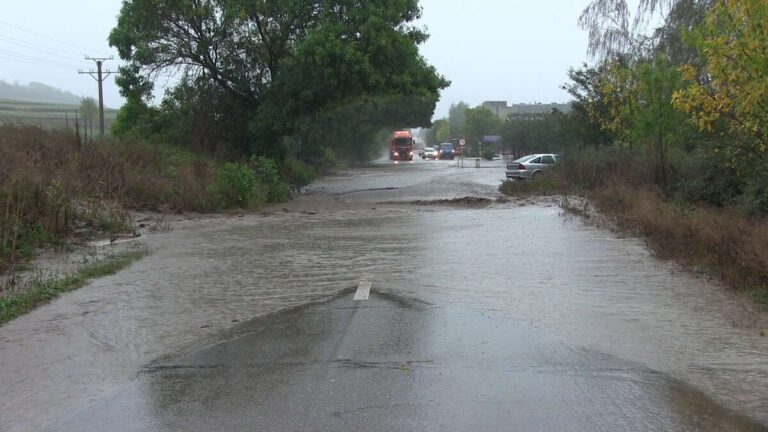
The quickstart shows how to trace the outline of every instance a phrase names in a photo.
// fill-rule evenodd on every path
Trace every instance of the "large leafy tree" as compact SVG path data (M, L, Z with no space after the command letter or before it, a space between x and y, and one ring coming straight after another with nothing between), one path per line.
M309 139L308 145L333 145L337 143L311 139L306 130L319 117L332 124L350 120L358 127L372 129L387 127L396 122L411 126L428 125L439 91L448 84L419 54L416 46L426 40L427 34L410 24L421 15L417 0L398 0L386 2L361 2L353 0L328 0L309 2L298 0L191 0L182 2L170 0L131 0L124 2L116 27L110 35L110 42L127 62L119 83L131 110L138 113L145 111L153 81L169 73L180 74L180 84L166 96L165 110L178 111L199 128L201 120L208 125L200 131L206 141L218 136L240 152L262 152L280 154L284 137L297 134ZM415 98L403 112L409 115L383 118L393 111L383 106L396 100L396 96ZM357 117L350 119L349 106L365 107Z
M668 159L671 146L684 144L690 133L685 114L673 107L672 102L672 94L682 86L680 71L666 59L660 56L651 61L643 62L634 69L637 106L633 111L630 133L634 141L644 145L651 155L654 162L656 183L666 189L669 185Z
M681 67L682 72L688 83L687 87L676 92L674 96L674 104L691 115L695 124L703 131L721 135L714 149L718 160L734 172L745 185L746 207L763 214L768 213L768 101L768 5L764 0L716 0L708 11L705 22L689 34L689 39L702 60Z
M655 182L668 193L679 193L687 199L719 205L735 201L760 214L768 213L768 108L768 96L768 4L763 0L639 0L637 10L631 11L626 0L591 0L581 17L580 25L590 33L589 53L598 58L598 66L571 73L572 83L565 86L576 98L574 113L585 112L608 139L620 143L632 143L645 150L649 166L654 168ZM643 25L660 22L660 26L649 33ZM713 175L709 166L721 166L723 171Z
M497 135L501 128L502 122L496 114L480 105L479 107L466 109L466 120L462 132L469 145L473 145L482 141L483 136L490 135Z
M418 44L427 39L421 30L406 24L418 16L419 10L416 1L400 0L391 2L350 2L343 15L336 15L325 21L295 45L295 56L289 61L266 94L264 103L257 111L254 127L265 134L277 135L298 131L302 134L304 142L316 151L316 142L330 142L316 132L334 127L340 140L331 140L345 147L351 139L359 145L369 144L374 133L382 129L399 129L429 125L439 91L448 84L418 53ZM355 152L359 156L367 152Z
M636 138L632 133L633 124L636 119L639 101L638 99L637 64L625 58L618 58L607 60L603 63L598 83L598 90L601 94L600 99L607 111L601 116L595 116L603 129L609 131L618 143L632 148Z
M705 130L712 130L718 121L724 121L734 132L753 138L742 141L737 148L733 149L734 153L765 154L768 149L768 79L768 4L763 0L718 0L710 10L704 25L691 34L691 41L706 62L701 74L693 64L682 68L689 85L675 94L675 104L692 115L699 127Z
M427 130L426 137L427 144L431 146L435 146L450 139L450 127L449 123L447 119L443 118L434 121L431 127Z
M602 76L606 66L592 67L584 63L580 69L572 68L567 72L571 81L563 85L563 89L567 91L573 98L571 105L572 110L568 117L569 129L572 133L573 140L572 144L594 146L611 145L614 139L612 133L602 126L609 116L609 108L608 103L603 96L602 87Z
M246 103L254 103L272 80L283 60L292 54L291 43L302 38L319 19L321 6L314 2L292 1L200 0L179 1L167 0L129 0L124 2L116 25L109 37L110 44L118 49L120 56L130 64L120 72L125 75L138 75L148 80L156 78L159 74L179 71L193 78L203 77L217 84L228 93ZM124 91L134 90L123 87Z

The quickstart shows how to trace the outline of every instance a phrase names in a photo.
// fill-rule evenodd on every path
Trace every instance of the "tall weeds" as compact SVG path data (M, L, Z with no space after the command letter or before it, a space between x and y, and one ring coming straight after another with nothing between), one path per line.
M768 306L768 220L749 212L747 208L731 205L715 206L689 201L690 190L663 190L654 183L654 167L651 159L641 152L634 152L623 149L607 149L603 151L586 150L566 158L561 165L541 178L528 182L505 182L500 188L502 192L511 195L547 194L576 195L586 198L594 207L614 228L642 236L657 256L664 259L672 259L710 274L719 276L728 286L748 290ZM669 171L675 175L672 184L688 185L693 176L686 170L687 162L681 159L681 164L671 164ZM564 200L567 211L570 206L584 201ZM585 210L576 204L572 211L581 215Z
M71 132L64 130L48 130L27 126L1 126L0 131L0 273L14 270L17 264L35 255L38 248L97 235L112 235L132 231L133 226L125 209L157 209L162 208L208 211L222 206L215 191L216 163L212 159L165 147L133 142L82 142Z

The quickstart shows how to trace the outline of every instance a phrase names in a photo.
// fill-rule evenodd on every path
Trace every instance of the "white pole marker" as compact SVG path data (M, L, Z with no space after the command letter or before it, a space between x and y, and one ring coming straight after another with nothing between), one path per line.
M358 301L366 300L369 298L370 290L372 286L371 276L365 273L361 278L353 300Z

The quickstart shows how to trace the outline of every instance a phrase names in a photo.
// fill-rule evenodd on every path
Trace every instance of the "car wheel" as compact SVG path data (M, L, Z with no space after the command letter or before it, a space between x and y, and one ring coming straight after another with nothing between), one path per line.
M532 179L534 179L534 180L538 177L540 176L541 172L542 171L537 171L532 174Z

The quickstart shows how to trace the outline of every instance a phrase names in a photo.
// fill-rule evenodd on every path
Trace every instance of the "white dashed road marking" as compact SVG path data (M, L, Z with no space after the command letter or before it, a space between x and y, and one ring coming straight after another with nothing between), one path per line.
M355 301L360 301L369 299L370 290L372 286L371 275L363 275L360 281L356 292L354 298Z

